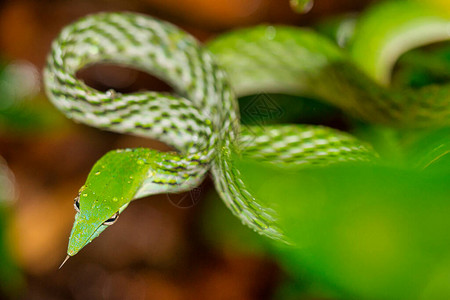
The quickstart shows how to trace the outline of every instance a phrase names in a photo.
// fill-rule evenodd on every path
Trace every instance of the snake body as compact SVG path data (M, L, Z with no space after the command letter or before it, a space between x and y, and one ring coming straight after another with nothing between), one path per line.
M310 32L292 28L265 26L229 34L213 43L207 48L199 44L192 36L170 24L147 16L131 13L103 13L86 17L65 28L54 42L44 73L47 94L56 107L73 120L106 130L158 139L174 147L178 151L163 153L150 149L132 149L116 150L107 154L96 163L75 201L77 212L69 244L68 255L74 255L113 222L131 200L153 194L185 191L197 186L210 168L216 188L228 208L246 224L260 233L275 239L285 240L282 230L277 226L276 215L273 211L260 205L242 180L232 158L234 154L255 158L280 166L314 166L349 161L368 161L376 156L371 149L350 135L326 127L306 125L274 125L263 127L240 127L238 107L235 92L243 94L259 90L291 92L306 91L319 96L357 117L370 121L400 124L449 124L447 88L422 91L434 99L437 93L445 94L437 105L428 101L417 104L415 100L420 95L400 104L399 96L388 93L346 60L340 49ZM177 91L174 95L149 91L123 94L114 91L100 92L88 86L76 77L76 72L88 64L107 62L133 67L153 74L167 81ZM445 107L439 118L434 117L439 107ZM411 114L402 115L412 107Z

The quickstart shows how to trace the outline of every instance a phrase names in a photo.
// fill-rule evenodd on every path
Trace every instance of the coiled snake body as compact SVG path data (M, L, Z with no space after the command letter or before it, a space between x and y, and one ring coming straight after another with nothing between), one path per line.
M309 32L286 28L261 27L235 34L241 37L233 44L233 35L226 36L210 46L227 70L217 64L215 56L188 34L172 25L147 16L130 13L103 13L86 17L65 28L54 42L44 73L47 94L53 103L70 118L76 121L107 130L158 139L174 147L178 152L160 152L150 149L127 149L111 151L97 162L75 200L76 217L69 242L68 256L74 255L107 227L115 221L131 200L152 194L186 191L198 185L211 167L216 188L227 206L246 224L261 233L275 239L284 239L283 233L276 225L276 215L270 210L261 206L240 178L239 170L233 167L232 153L256 158L279 165L295 165L299 166L322 165L347 161L367 161L375 156L371 149L347 134L321 126L295 125L274 125L263 127L245 128L240 126L238 108L235 95L256 90L263 85L267 90L294 91L306 84L306 75L323 97L359 118L391 123L398 122L401 115L395 101L385 102L379 100L380 90L364 90L368 85L356 89L348 87L349 81L371 81L365 76L352 78L341 76L345 71L351 76L362 74L350 64L343 69L339 64L344 62L341 52L328 41L319 39ZM97 62L109 62L129 66L149 72L165 80L175 88L176 95L145 91L122 95L114 91L101 92L89 87L74 75L81 67ZM309 64L297 66L291 62L297 58L282 51L287 49L307 56L314 47L318 57L311 54ZM231 56L221 47L221 43L231 43L231 53L238 47L245 59L230 62ZM247 76L244 69L264 65L265 69ZM324 88L325 83L339 86L340 92L329 97L331 88ZM319 66L331 66L334 61L336 66L318 74ZM425 119L431 109L417 116L421 120ZM361 102L359 98L369 94L373 97ZM277 51L279 55L270 57L270 51ZM242 43L242 37L254 43ZM440 122L449 122L448 114ZM264 43L266 54L258 43ZM230 87L228 73L233 83ZM413 123L410 115L407 123Z

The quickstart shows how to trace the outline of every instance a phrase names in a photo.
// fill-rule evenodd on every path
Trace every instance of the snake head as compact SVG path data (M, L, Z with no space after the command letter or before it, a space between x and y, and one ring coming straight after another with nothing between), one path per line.
M93 239L97 237L109 226L114 224L117 220L121 212L128 206L129 202L119 207L116 205L111 205L115 201L104 197L102 199L95 197L96 193L84 185L81 190L80 194L75 198L74 205L76 210L75 221L70 235L67 253L70 256L77 254L83 247L90 243Z
M99 159L92 169L85 183L80 190L74 202L74 206L76 211L75 219L69 240L67 254L70 256L77 254L80 250L98 236L109 226L115 223L121 213L133 199L143 180L147 173L148 169L145 164L139 163L140 157L139 149L129 149L125 150L116 150L109 152Z

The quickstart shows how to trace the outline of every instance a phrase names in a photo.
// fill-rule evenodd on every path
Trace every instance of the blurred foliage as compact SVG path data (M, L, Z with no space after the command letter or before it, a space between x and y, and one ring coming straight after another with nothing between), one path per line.
M419 88L431 84L444 84L450 80L450 43L446 42L424 48L422 48L408 52L400 58L393 76L392 83L395 86L408 86L414 88Z
M446 0L411 0L413 1L417 1L426 3L436 7L436 8L440 10L448 15L450 15L450 2Z
M0 133L4 135L29 134L47 131L59 127L64 119L43 97L37 94L39 82L37 80L37 74L34 74L35 70L29 64L19 63L7 63L3 62L0 66Z
M0 204L0 295L7 295L16 294L22 286L23 282L22 273L19 268L12 254L13 253L12 244L10 241L11 237L8 235L10 226L11 208L4 204ZM5 200L0 199L1 202Z
M33 65L22 62L7 63L3 60L0 64L0 137L16 137L37 134L57 128L61 129L59 125L63 119L51 105L37 98L38 86L38 77ZM14 188L13 176L6 164L0 156L0 295L11 297L18 294L23 286L24 280L22 272L17 264L13 240L15 237L11 236L13 220L15 211L14 200Z
M393 299L418 299L426 295L434 295L444 299L450 297L450 292L445 280L450 274L450 236L448 232L450 205L448 201L450 171L444 161L436 162L435 169L424 172L389 166L355 165L288 171L237 158L236 162L245 181L262 201L278 213L281 225L296 247L283 247L280 258L294 273L303 272L305 267L314 275L337 289L342 289L362 298Z
M22 275L13 257L13 252L11 240L11 236L9 234L11 226L12 201L14 197L14 185L11 173L3 159L0 156L0 298L2 294L11 295L18 292L19 289L23 283Z
M355 14L346 14L328 18L322 21L315 25L315 28L318 32L334 41L339 47L345 48L351 40L353 36L355 29L357 18Z
M364 11L361 15L357 22L354 33L353 38L349 44L348 48L353 61L374 79L383 84L390 83L392 63L395 63L401 54L409 49L448 39L448 12L437 9L425 1L400 0L400 1L383 1ZM420 35L420 39L407 38L403 40L398 39L397 34L401 35L414 34ZM389 53L389 59L382 58ZM423 24L428 24L427 28L422 28ZM426 34L420 34L421 30L425 30ZM392 47L391 51L387 52L389 47ZM379 26L381 21L384 26Z

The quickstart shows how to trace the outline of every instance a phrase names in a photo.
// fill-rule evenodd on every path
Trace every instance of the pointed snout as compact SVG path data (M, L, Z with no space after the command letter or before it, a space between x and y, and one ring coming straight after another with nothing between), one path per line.
M93 222L88 220L81 214L77 214L72 230L69 241L67 252L68 256L73 256L77 254L80 250L88 244L103 231L105 226L101 226L101 222Z

